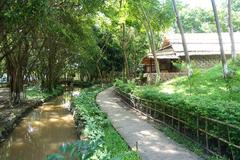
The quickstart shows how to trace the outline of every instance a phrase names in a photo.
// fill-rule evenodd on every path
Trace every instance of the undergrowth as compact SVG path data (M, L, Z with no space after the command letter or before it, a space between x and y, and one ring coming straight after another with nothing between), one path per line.
M43 100L50 97L54 97L62 93L63 93L64 88L62 86L58 86L54 89L52 90L54 91L50 92L42 90L41 89L39 86L31 86L27 88L26 92L26 96L28 100Z

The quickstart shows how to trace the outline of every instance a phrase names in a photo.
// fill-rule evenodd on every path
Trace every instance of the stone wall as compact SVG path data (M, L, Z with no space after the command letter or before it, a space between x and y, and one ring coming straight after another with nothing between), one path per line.
M182 76L186 76L187 74L184 72L173 72L171 73L161 73L161 81L165 81L178 77ZM149 84L153 84L155 82L156 78L156 73L145 73L144 76L145 77L147 78L147 83Z
M221 58L220 55L204 55L206 56L200 55L193 55L195 56L190 56L191 62L192 60L192 65L201 69L207 69L213 67L215 65L220 63L221 62ZM228 59L232 57L230 55L226 55L227 60ZM183 60L184 62L185 58L186 57L180 57L182 61Z

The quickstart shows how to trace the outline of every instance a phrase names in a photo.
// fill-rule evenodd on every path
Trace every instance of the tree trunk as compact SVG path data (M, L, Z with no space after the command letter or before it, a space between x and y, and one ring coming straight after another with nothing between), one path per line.
M23 67L21 62L19 61L14 61L9 57L7 55L6 61L7 59L7 69L9 74L10 84L10 99L11 103L15 104L19 104L24 99L23 92L23 83L24 79L23 72Z
M6 63L10 81L10 97L11 103L16 104L17 104L21 103L24 99L23 88L24 90L24 72L28 61L29 49L29 42L26 40L28 39L22 39L22 40L18 45L18 49L14 50L11 51L14 53L8 54L6 56ZM7 47L5 48L8 49L4 52L9 52L9 48Z
M53 90L53 54L54 54L51 49L48 53L48 67L47 82L47 88L49 92L52 92Z
M101 70L99 66L99 62L101 58L101 56L99 56L98 60L97 58L96 67L98 72L98 76L99 75L101 80L101 84L103 84L103 76Z
M152 28L148 18L143 8L142 7L141 5L142 14L143 12L146 22L143 22L144 26L146 30L149 41L151 52L154 58L156 73L156 79L155 83L157 84L159 83L161 79L160 70L159 61L158 63L157 57L155 51L155 47L156 49L155 45L154 32Z
M188 75L190 78L192 74L191 63L190 57L189 55L187 46L185 37L183 28L180 20L179 15L176 4L176 1L174 0L172 0L173 6L174 11L176 16L177 25L179 29L181 35L183 48L184 50L185 56L185 60L187 65L187 69Z
M235 61L236 59L236 54L235 43L233 31L232 18L232 10L231 12L232 8L231 6L232 4L232 0L228 0L228 24L230 37L231 43L231 50L232 60Z
M151 43L150 41L151 45L150 44L151 48L151 53L153 54L154 58L156 73L156 84L157 84L159 83L161 79L160 72L160 68L159 64L155 51L155 46L154 33L151 28L150 26L150 35L149 33L150 37L149 36Z
M218 16L217 12L216 3L215 5L215 0L211 0L212 4L212 6L214 14L215 21L217 29L218 36L220 48L221 58L222 61L223 73L225 79L228 75L228 68L226 59L224 51L222 37L221 33L221 29Z
M125 75L128 79L129 77L129 73L128 58L127 49L126 34L126 26L124 22L122 25L123 31L122 29L123 34L122 41L122 46L124 58L124 65Z
M121 24L122 30L122 41L121 45L124 57L124 74L126 78L129 78L129 71L128 58L127 49L126 34L126 27L125 22ZM120 11L124 6L125 2L126 1L122 0L120 2Z

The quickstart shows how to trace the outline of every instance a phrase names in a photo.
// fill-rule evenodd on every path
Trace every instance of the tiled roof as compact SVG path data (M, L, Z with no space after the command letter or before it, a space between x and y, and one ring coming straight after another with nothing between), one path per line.
M217 33L185 33L185 37L189 54L190 56L197 55L204 55L202 56L209 55L220 55L220 50L218 37ZM184 51L183 49L181 35L179 34L168 34L170 35L166 35L166 41L170 41L170 45L166 46L162 49L156 52L157 58L160 59L177 59L181 56L184 56ZM231 45L229 33L222 33L222 37L223 41L224 49L226 55L231 54ZM235 41L235 45L237 54L240 54L240 32L235 32L234 35ZM153 58L152 54L148 54L147 57L152 58Z
M220 50L218 37L217 33L188 33L184 35L186 40L188 50L190 55L211 55L220 54ZM171 34L168 36L174 51L177 53L184 53L181 36L180 34ZM229 33L222 33L223 45L225 53L226 54L230 54L231 52L231 43ZM240 53L240 32L235 32L234 35L235 41L235 45L237 53Z

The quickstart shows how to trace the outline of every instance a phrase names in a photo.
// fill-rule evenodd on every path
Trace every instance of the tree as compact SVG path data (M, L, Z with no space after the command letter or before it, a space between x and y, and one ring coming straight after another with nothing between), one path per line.
M157 59L156 50L157 43L155 37L158 32L164 32L172 23L173 18L171 10L169 1L161 2L157 0L146 1L140 0L141 1L131 0L133 1L129 1L130 11L131 9L131 14L139 20L146 32L149 43L150 51L154 58L154 60L156 71L156 83L159 83L161 79L160 74L160 68L159 63Z
M223 42L221 33L221 29L218 16L217 10L215 2L215 0L211 0L212 4L213 11L216 25L217 31L219 42L220 50L222 64L223 70L224 79L225 78L228 76L228 67L225 55L223 46Z
M144 16L143 21L142 21L146 30L150 46L150 49L152 54L154 58L155 66L157 75L156 76L156 83L159 83L161 79L160 72L160 68L158 60L155 51L156 53L156 44L155 40L154 31L151 25L150 20L143 7L141 5L140 7L140 12L142 12L143 16Z
M1 33L2 35L1 40L1 44L2 58L6 58L6 66L8 74L10 78L11 101L14 105L20 103L23 99L23 93L24 77L30 54L34 47L33 44L34 38L34 34L35 30L39 25L46 13L46 1L40 1L31 0L25 1L20 3L16 1L5 1L1 6L2 10L0 15L1 23Z
M206 33L217 32L215 21L214 17L212 13L212 9L204 8L192 7L188 7L188 6L178 2L177 7L180 13L181 11L180 17L182 24L185 33ZM218 0L220 6L218 9L218 13L219 21L221 26L222 32L228 32L229 30L228 24L226 22L226 17L228 17L228 15L227 4L225 0ZM230 3L232 3L231 8L233 32L239 32L240 30L240 22L239 18L240 12L239 8L240 0L235 0ZM175 32L179 32L175 27Z
M228 24L230 37L231 43L231 53L233 61L237 60L236 59L236 54L235 43L233 31L232 18L232 6L231 8L232 4L232 0L228 0Z
M50 1L44 0L40 1L32 0L28 0L23 2L15 1L6 1L0 2L0 61L5 60L7 71L10 77L10 81L11 101L15 104L20 103L23 99L23 89L24 81L34 74L42 84L42 88L52 91L65 70L70 66L69 61L78 54L82 54L89 51L87 49L97 47L93 34L93 18L96 14L104 1L94 0L90 3L84 0L76 1ZM82 61L76 59L75 62L81 63Z
M127 35L126 28L126 13L127 15L126 11L127 13L126 3L127 5L126 0L120 0L120 23L122 31L121 44L122 50L124 57L124 72L127 79L129 76L129 68L128 59L128 55L127 51L128 52L127 48L128 42L127 37L126 33Z
M188 53L187 45L186 42L184 34L184 31L180 20L179 15L176 4L175 0L172 0L173 6L174 11L176 16L177 25L179 29L181 35L183 48L184 49L186 64L187 64L188 76L190 77L192 74L191 64L190 57Z

